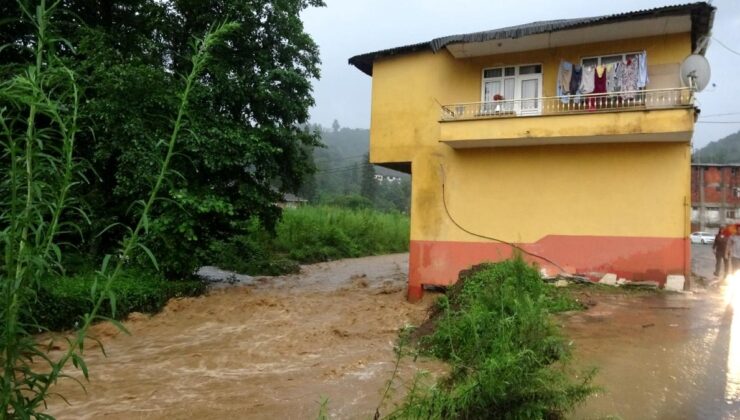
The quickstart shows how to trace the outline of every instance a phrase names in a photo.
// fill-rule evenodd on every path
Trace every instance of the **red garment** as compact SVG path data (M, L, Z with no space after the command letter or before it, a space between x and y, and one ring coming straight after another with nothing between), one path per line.
M598 69L594 71L594 89L592 93L596 94L601 93L607 93L606 85L607 75L606 69L604 66L600 77ZM606 99L603 97L591 97L589 103L589 110L593 110L597 108L604 108Z

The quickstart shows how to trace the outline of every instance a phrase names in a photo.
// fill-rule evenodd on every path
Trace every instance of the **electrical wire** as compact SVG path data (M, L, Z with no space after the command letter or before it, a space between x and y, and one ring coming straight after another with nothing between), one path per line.
M740 52L734 50L726 45L718 39L714 37L712 37L713 40L719 43L719 44L730 52L736 55L740 56Z
M700 114L699 118L719 117L722 116L729 116L740 115L740 112L733 112L731 113L711 114L706 115L702 115Z
M451 222L462 231L474 236L503 244L508 246L532 257L540 259L553 265L559 269L562 273L570 275L569 273L558 264L552 260L541 255L528 251L517 245L500 239L476 233L469 230L459 224L451 214L448 208L446 200L446 189L445 185L446 181L446 177L443 165L439 164L442 170L442 196L444 209Z

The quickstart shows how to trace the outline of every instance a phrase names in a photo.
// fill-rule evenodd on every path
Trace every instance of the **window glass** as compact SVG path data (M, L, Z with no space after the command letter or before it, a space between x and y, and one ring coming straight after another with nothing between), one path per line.
M525 66L521 66L520 69L520 75L531 74L538 74L542 72L541 65L529 65Z
M502 73L502 69L501 68L497 68L495 69L486 69L484 72L484 77L486 78L501 77Z
M615 55L611 56L606 56L601 58L601 64L604 65L612 63L614 63L622 61L623 56L621 55Z
M505 76L514 76L515 74L515 67L509 67L505 68Z
M588 58L582 60L582 65L585 66L594 66L598 65L598 58Z

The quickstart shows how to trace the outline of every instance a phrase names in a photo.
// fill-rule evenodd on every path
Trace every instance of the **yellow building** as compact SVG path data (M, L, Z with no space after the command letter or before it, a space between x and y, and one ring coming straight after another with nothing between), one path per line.
M412 194L409 299L420 298L424 285L449 285L456 281L459 271L477 263L508 258L516 248L551 274L562 271L599 277L610 272L629 279L665 281L666 274L689 274L690 144L697 112L691 88L681 84L680 63L692 53L704 54L716 9L704 2L607 16L540 22L489 31L439 38L431 41L355 56L348 61L373 78L370 150L371 162L412 174ZM589 74L595 68L595 85L589 93ZM573 68L581 70L581 83L573 79ZM606 76L612 78L606 92L602 86ZM568 79L575 87L571 94Z

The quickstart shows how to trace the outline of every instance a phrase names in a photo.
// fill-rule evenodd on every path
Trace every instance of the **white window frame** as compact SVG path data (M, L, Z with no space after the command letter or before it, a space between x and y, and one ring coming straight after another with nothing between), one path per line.
M614 53L608 54L603 54L596 56L591 56L581 57L580 63L581 63L582 67L585 60L597 59L597 65L602 65L602 59L606 57L619 56L621 55L623 61L626 60L626 57L632 55L638 55L642 53L642 50L637 52Z
M500 81L502 90L504 89L504 80L510 78L514 78L514 98L508 98L504 97L504 100L521 100L521 81L524 79L538 79L538 98L542 97L544 67L543 63L526 63L523 64L499 65L490 67L486 67L481 70L481 102L486 102L485 93L485 88L486 82L495 81ZM523 111L521 107L523 102L519 101L514 103L513 112L517 115L538 115L542 113L542 100L537 100L537 109ZM520 74L520 68L529 66L540 66L540 73ZM484 77L487 70L501 69L501 77ZM514 76L505 76L505 68L515 68Z

